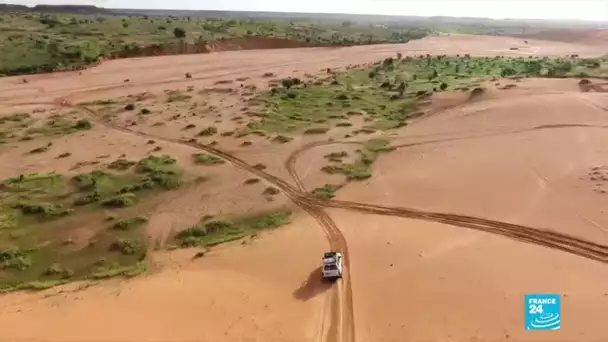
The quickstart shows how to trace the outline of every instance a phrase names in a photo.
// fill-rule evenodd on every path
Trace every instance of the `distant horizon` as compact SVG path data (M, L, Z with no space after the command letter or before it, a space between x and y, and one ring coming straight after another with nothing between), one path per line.
M367 15L430 17L483 18L499 20L555 20L593 22L608 22L608 2L604 0L510 0L425 0L337 0L331 1L315 0L293 3L282 0L222 0L212 4L194 4L187 0L173 0L169 2L162 0L86 0L82 1L72 0L13 0L10 4L25 5L31 7L38 5L91 5L103 8L120 10L125 9L189 11L275 12L282 13Z

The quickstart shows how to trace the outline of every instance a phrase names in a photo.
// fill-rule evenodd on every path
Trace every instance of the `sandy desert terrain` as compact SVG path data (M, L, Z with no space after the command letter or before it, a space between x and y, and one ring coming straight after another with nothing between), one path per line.
M204 214L240 214L286 206L294 210L288 225L251 239L224 244L195 259L191 249L153 251L150 272L137 278L68 284L39 292L19 292L0 295L0 340L13 341L522 341L606 341L608 337L602 318L608 307L608 267L608 182L607 98L602 91L582 92L578 79L528 79L487 82L485 95L473 101L461 93L439 93L431 96L428 113L390 135L395 151L379 156L368 180L349 183L327 202L304 196L305 192L334 181L337 176L321 173L328 152L353 151L360 136L342 139L351 129L339 127L322 136L302 135L283 145L264 137L202 136L194 143L186 126L206 127L214 123L222 132L234 130L251 118L243 114L249 94L268 85L268 71L275 77L324 77L327 69L370 63L398 54L470 54L474 56L601 56L603 47L512 38L456 35L427 38L400 45L236 51L196 55L117 60L80 72L18 77L0 78L0 115L29 111L44 119L62 113L89 118L95 124L91 130L53 138L52 153L26 154L41 144L38 139L0 146L0 178L32 172L74 173L74 163L94 159L101 163L80 163L78 173L124 155L138 160L160 150L183 162L199 149L228 161L208 168L183 163L192 180L187 186L152 199L146 234L161 247L168 245L171 234L197 223ZM550 332L525 332L523 296L527 293L558 293L562 295L563 329ZM328 249L339 249L348 256L345 277L333 285L320 281L320 257ZM103 117L112 113L99 100L139 98L151 116L128 112L109 121ZM177 101L166 103L155 101L153 96L171 96L171 89L186 89L206 100L195 108ZM77 230L72 239L86 241L92 228ZM355 128L365 124L357 116L351 120ZM245 185L253 176L262 180L259 184ZM210 178L211 182L196 182L196 176ZM70 151L70 156L58 159L57 154Z

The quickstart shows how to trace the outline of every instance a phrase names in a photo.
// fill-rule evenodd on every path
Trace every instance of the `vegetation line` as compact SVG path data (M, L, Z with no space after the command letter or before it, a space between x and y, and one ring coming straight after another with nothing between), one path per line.
M331 21L313 22L307 20L206 18L186 16L169 16L163 17L143 15L120 16L114 13L70 14L35 12L2 12L0 6L0 75L8 76L82 69L101 62L105 59L165 55L204 53L213 51L313 46L345 46L387 43L403 43L426 36L430 30L399 25L385 29L375 29L369 25Z

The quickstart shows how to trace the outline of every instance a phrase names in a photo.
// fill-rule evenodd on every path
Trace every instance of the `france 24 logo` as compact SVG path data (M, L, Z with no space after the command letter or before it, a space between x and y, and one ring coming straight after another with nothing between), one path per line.
M525 296L526 311L525 317L526 330L559 330L561 327L561 316L560 295L556 294L529 294Z

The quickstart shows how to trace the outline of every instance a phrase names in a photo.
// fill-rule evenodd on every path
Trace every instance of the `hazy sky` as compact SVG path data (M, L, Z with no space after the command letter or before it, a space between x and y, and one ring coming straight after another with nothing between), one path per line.
M263 11L314 12L376 14L407 15L434 16L461 16L503 18L536 18L557 19L608 20L608 0L488 0L380 0L19 0L18 0L9 0L5 2L29 5L42 4L87 4L115 8L185 9L250 10Z

